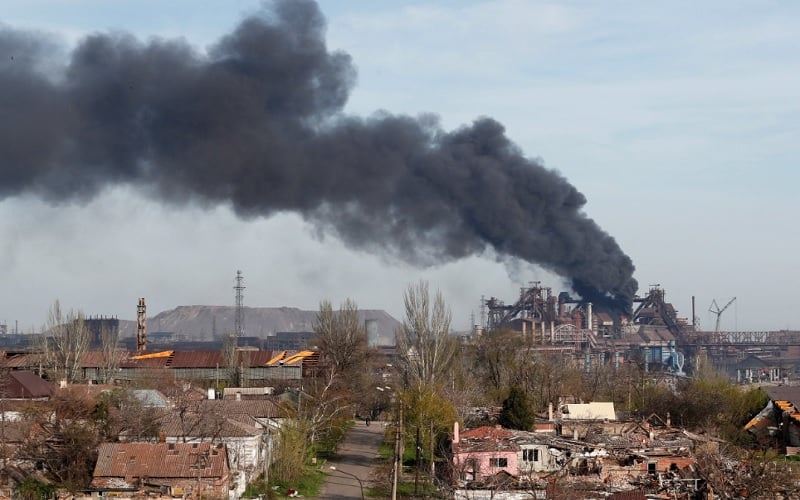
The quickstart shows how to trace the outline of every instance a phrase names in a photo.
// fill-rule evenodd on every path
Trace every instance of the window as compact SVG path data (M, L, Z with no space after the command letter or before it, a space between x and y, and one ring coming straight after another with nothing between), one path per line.
M493 467L507 467L507 458L491 458L490 461L490 465Z
M539 461L539 449L523 449L523 461L530 462L535 462Z

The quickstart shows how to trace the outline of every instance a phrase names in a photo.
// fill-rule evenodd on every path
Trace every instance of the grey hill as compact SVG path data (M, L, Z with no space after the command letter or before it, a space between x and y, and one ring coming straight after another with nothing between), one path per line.
M218 339L234 330L235 306L226 306L190 305L192 306L179 306L173 309L161 312L147 319L148 332L170 332L179 337L199 341L209 341ZM311 332L317 316L317 311L303 310L292 307L244 307L245 336L265 338L279 332ZM384 310L359 310L362 321L373 320L377 322L379 340L381 344L393 344L395 330L401 324ZM136 333L136 321L120 320L120 337L133 337Z

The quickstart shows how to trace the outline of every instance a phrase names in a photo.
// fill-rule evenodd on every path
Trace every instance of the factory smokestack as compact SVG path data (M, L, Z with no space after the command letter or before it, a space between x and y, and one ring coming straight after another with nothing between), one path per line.
M316 4L307 0L280 0L247 18L204 53L179 40L152 39L145 42L121 33L90 35L60 61L54 42L35 33L0 27L0 158L0 199L30 192L50 202L85 200L112 185L133 185L167 202L230 203L241 216L266 216L284 211L297 212L323 232L336 235L351 247L372 250L419 265L430 265L492 250L503 259L519 259L538 264L570 279L576 292L599 307L612 303L628 308L636 288L632 263L612 238L582 212L586 198L561 175L524 156L497 121L484 117L453 131L444 131L434 116L413 117L380 113L365 118L345 115L342 111L355 80L355 69L348 54L328 51L324 39L325 21Z

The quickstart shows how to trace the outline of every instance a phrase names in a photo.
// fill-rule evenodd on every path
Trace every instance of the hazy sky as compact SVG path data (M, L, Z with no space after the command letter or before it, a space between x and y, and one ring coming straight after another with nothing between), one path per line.
M579 1L373 2L332 0L319 2L328 21L327 48L349 53L359 75L344 112L366 117L381 109L397 114L435 113L448 131L486 115L499 121L524 154L556 169L588 198L585 212L613 237L633 261L642 293L652 284L661 284L681 316L691 317L691 296L696 295L700 326L714 328L709 304L738 298L722 317L722 328L745 330L800 329L795 290L800 277L795 257L800 244L797 215L800 102L800 5L781 1L703 2ZM235 270L244 271L247 306L289 306L315 310L322 298L337 303L352 297L361 308L380 308L402 319L402 294L407 285L422 278L441 290L452 309L456 328L466 328L483 295L514 301L520 286L538 279L560 292L562 280L534 267L510 270L490 253L423 269L347 248L334 237L323 235L293 213L239 220L229 207L165 206L122 185L85 202L51 205L29 194L0 200L0 319L25 331L43 324L52 301L89 313L134 320L138 296L147 298L149 314L187 304L232 305ZM181 37L202 51L261 5L254 1L5 0L0 19L4 27L38 31L63 42L64 55L88 33L129 31L140 39Z

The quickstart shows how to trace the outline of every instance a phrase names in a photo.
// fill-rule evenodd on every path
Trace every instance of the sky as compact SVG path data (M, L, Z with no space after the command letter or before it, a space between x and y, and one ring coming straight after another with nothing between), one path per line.
M614 239L633 262L640 294L658 283L683 317L691 317L691 298L695 295L700 328L713 328L715 316L707 310L715 299L720 306L737 297L721 318L722 329L748 331L800 329L794 294L800 275L795 259L800 240L796 221L800 110L800 40L796 35L800 5L782 1L698 2L580 1L369 2L322 0L318 4L327 21L327 50L349 53L358 76L342 113L365 118L379 111L412 116L435 114L447 132L487 116L499 122L523 154L560 173L588 199L583 211ZM184 304L233 305L235 271L244 272L246 306L316 308L322 299L338 304L350 297L363 309L383 309L402 320L404 289L421 279L441 291L453 314L453 327L462 330L478 319L481 296L514 301L522 287L536 280L561 292L565 280L537 266L504 264L491 251L420 267L365 249L354 249L291 211L238 217L228 204L163 204L130 185L116 185L88 199L47 202L30 193L5 193L0 201L0 321L24 331L41 328L54 301L87 314L134 319L138 297L146 297L149 315ZM57 41L56 60L91 33L127 32L142 40L180 38L202 52L262 5L257 1L5 0L0 20L2 27L38 32Z

